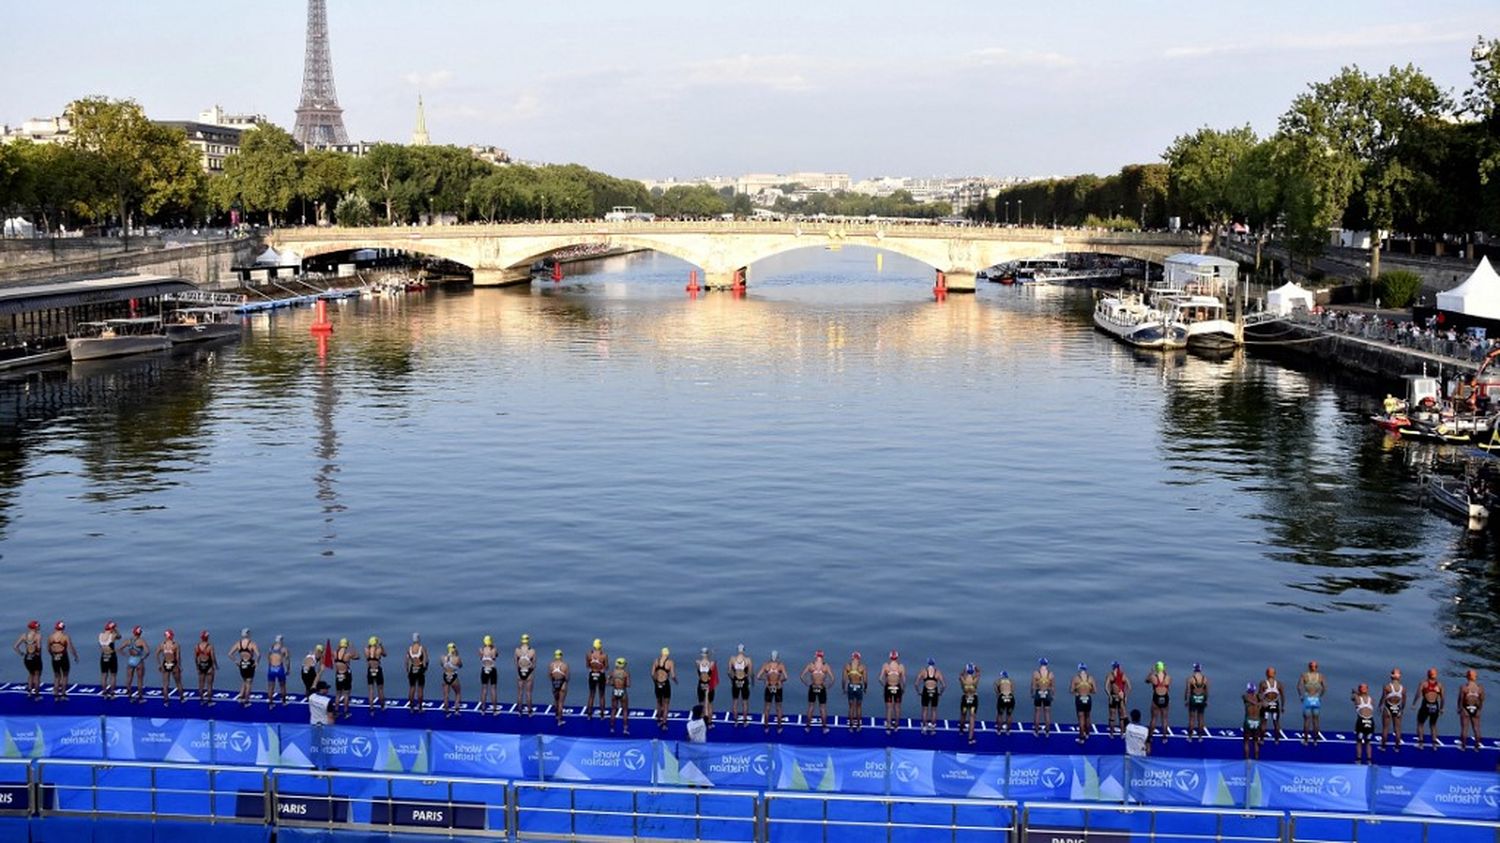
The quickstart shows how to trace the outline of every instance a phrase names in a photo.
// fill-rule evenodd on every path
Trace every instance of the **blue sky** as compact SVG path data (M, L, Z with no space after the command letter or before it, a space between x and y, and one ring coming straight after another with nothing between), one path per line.
M847 171L855 175L1034 175L1114 170L1124 163L1155 160L1174 136L1200 126L1248 123L1266 132L1298 91L1352 63L1371 70L1412 62L1455 91L1468 84L1469 49L1477 35L1500 36L1500 3L1486 2L1054 2L775 2L500 2L496 0L328 0L335 78L350 135L367 140L408 140L421 88L434 142L496 144L527 160L578 162L619 175L643 178L805 170ZM305 4L302 0L207 4L201 0L72 0L5 4L0 73L12 83L0 99L0 123L57 113L70 99L89 94L135 98L156 118L190 119L215 102L230 110L262 112L289 129L300 90Z

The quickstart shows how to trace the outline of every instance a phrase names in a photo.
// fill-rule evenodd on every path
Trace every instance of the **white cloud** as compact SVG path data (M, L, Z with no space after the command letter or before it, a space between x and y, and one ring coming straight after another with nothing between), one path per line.
M452 72L445 69L425 72L413 71L408 73L403 77L407 83L423 90L435 90L446 86L453 78Z
M1423 24L1391 24L1305 34L1287 34L1254 41L1214 44L1181 45L1168 48L1161 53L1163 57L1171 59L1196 59L1270 52L1305 51L1332 51L1375 48L1402 47L1470 42L1473 36L1468 28L1437 23Z

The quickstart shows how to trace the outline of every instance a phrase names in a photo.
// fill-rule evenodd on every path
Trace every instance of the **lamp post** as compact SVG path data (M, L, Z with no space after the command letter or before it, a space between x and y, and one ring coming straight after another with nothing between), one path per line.
M1143 202L1141 206L1140 226L1142 231L1144 231L1146 223L1145 223L1147 203Z
M1008 226L1009 222L1009 209L1010 201L1006 200L1004 203L1005 211L1004 221Z
M1024 221L1022 209L1022 200L1018 199L1016 200L1017 208L1017 219L1018 225L1023 223Z

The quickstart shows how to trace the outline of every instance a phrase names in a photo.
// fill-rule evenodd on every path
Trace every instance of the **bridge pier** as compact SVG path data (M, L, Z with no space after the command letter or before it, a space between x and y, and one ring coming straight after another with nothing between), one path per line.
M704 289L711 290L729 290L736 282L736 271L712 271L704 270Z
M500 287L530 284L531 278L529 267L512 267L502 269L480 268L473 269L473 286L478 287Z
M943 273L945 274L947 291L951 293L974 293L976 289L976 273L960 270L950 270Z

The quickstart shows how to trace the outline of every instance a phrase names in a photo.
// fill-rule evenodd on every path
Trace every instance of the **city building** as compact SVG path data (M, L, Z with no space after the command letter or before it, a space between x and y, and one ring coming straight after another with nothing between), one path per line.
M479 145L471 144L467 148L476 159L495 165L502 165L511 163L511 158L506 150L492 145Z
M31 118L24 121L18 126L0 125L0 142L7 143L22 140L26 140L36 143L57 143L65 141L70 135L70 121L65 115L47 118Z
M425 146L430 145L430 136L427 127L423 102L419 92L417 106L416 123L411 142L411 146Z
M213 126L236 128L241 130L269 123L268 118L263 114L234 114L226 112L220 105L215 105L208 109L199 113L197 122Z
M186 136L189 144L199 152L201 167L210 174L222 171L224 159L238 151L243 129L210 123L191 121L153 121L160 125L181 130Z

